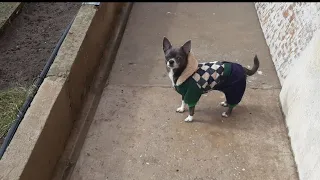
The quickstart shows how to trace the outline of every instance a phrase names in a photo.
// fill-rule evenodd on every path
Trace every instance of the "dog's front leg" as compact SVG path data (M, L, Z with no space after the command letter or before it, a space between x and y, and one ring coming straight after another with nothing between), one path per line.
M195 106L191 107L189 107L189 116L183 121L188 122L192 122L193 121L193 117L195 108Z
M222 117L225 117L226 118L230 116L232 112L233 109L234 108L229 106L227 111L222 113Z
M185 103L183 99L181 105L179 108L177 108L176 112L183 113L185 109Z

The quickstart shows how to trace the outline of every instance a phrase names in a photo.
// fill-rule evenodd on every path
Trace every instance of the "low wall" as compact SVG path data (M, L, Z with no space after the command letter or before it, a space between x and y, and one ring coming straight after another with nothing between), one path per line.
M283 112L285 116L292 148L299 173L300 179L305 180L317 180L320 176L320 114L319 110L320 104L320 31L320 3L255 3L259 20L277 72L279 78L282 86L280 97Z
M24 3L18 2L0 2L0 36L1 36L4 30L8 24L10 24L13 19L19 14L22 7L23 7Z
M25 180L36 179L43 180L51 178L53 170L63 151L74 122L78 117L78 115L81 110L84 99L91 84L101 60L103 52L108 42L109 35L115 25L117 26L116 17L125 3L101 3L99 7L92 5L82 5L65 40L64 41L50 70L34 99L1 161L0 162L0 180Z

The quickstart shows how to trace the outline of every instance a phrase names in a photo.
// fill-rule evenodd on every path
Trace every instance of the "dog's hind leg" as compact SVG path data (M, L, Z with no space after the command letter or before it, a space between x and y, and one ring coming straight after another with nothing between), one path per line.
M231 115L232 111L232 110L234 106L228 104L227 100L225 101L220 102L220 105L224 107L228 107L228 110L227 111L222 113L222 116L225 117L229 117Z
M226 117L226 118L230 116L232 112L233 108L234 107L230 106L226 105L228 106L228 110L227 111L222 113L222 117Z
M227 101L222 101L224 102L220 102L220 105L224 107L228 107L228 105Z

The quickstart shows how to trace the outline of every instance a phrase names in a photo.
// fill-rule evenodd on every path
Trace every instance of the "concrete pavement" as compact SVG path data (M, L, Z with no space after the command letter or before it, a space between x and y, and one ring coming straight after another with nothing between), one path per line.
M220 179L224 180L243 179L298 179L286 129L279 105L278 97L280 90L280 85L262 33L253 3L135 3L107 85L104 90L100 102L74 170L71 179L76 180L106 180L117 180L134 179L138 180L161 179ZM170 81L165 70L162 43L163 36L167 36L174 45L182 45L186 40L192 39L192 48L199 61L228 60L252 66L254 53L257 53L261 62L260 72L248 79L249 85L243 100L239 106L235 108L231 117L227 119L221 117L224 108L219 106L219 102L224 99L223 94L218 92L212 92L199 101L193 123L187 123L183 121L188 113L179 114L174 111L180 104L181 97L170 87Z

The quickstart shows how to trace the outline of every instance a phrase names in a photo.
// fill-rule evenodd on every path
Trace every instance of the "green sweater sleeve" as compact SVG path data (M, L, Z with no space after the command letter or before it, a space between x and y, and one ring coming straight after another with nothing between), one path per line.
M202 92L193 79L189 79L181 85L175 88L181 94L184 101L189 107L193 107L196 105L200 98L202 94Z

